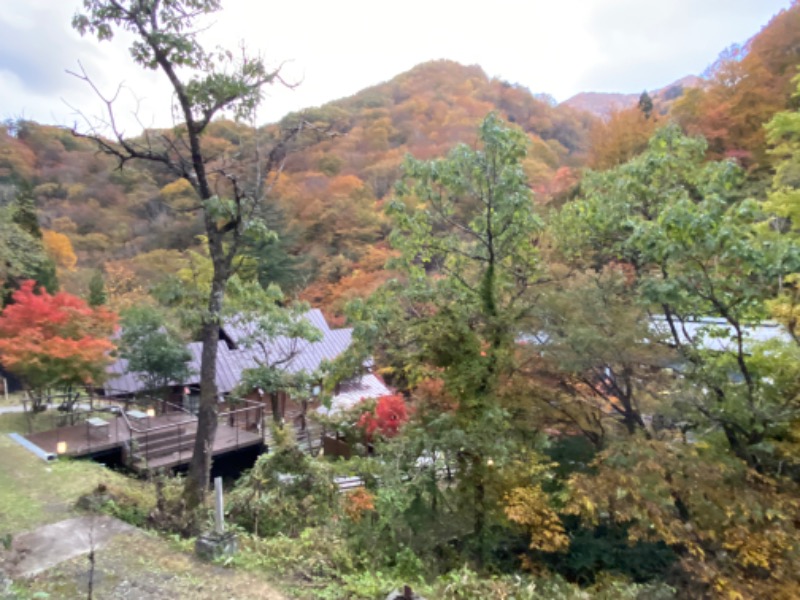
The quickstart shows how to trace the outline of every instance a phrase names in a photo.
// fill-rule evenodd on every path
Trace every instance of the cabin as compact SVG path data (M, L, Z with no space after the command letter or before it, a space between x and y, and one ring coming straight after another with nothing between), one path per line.
M220 404L229 409L237 408L232 394L239 386L245 371L257 367L266 361L289 374L305 373L313 376L325 362L333 361L350 346L352 339L352 328L331 328L320 309L310 309L300 317L320 332L321 338L315 341L279 336L269 339L254 339L254 327L243 316L235 316L227 320L220 328L218 345L216 381ZM258 388L244 394L244 399L262 405L265 419L277 417L294 425L299 435L312 441L306 417L310 411L328 412L348 409L363 399L376 398L391 393L379 377L370 372L371 363L366 363L362 372L337 386L329 407L320 406L321 380L299 398L281 390L273 397ZM164 402L165 407L178 406L189 413L196 414L198 408L202 343L193 341L187 347L192 356L189 367L192 374L185 381L173 382ZM138 373L128 371L127 360L119 359L109 367L110 375L104 387L104 395L108 397L131 397L146 391L144 380ZM273 415L273 407L277 407L278 415Z
M310 410L329 413L350 408L362 400L391 394L379 377L369 371L371 364L366 363L360 373L337 386L330 405L321 407L320 396L322 380L298 397L280 391L271 398L261 390L251 390L242 397L234 397L245 371L263 363L265 354L270 355L270 364L291 374L316 375L323 363L339 357L352 343L352 328L330 328L321 311L313 309L300 316L321 333L318 341L277 336L273 338L253 340L254 328L242 317L229 319L219 330L216 382L219 395L218 425L212 452L215 464L227 461L251 464L257 455L272 442L266 422L275 417L271 411L277 405L280 419L295 426L298 442L313 452L321 447L323 434L306 417ZM160 469L185 469L191 458L196 438L202 344L194 341L187 346L191 354L190 375L186 380L172 382L166 394L159 398L150 398L143 375L128 371L127 361L120 358L109 367L109 377L103 388L86 390L88 406L68 415L49 415L58 420L47 430L14 438L22 445L48 461L59 455L104 459L123 464L135 472L145 474Z

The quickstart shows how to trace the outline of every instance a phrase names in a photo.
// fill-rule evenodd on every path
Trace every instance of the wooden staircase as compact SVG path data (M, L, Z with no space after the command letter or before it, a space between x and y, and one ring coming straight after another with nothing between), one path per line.
M151 469L172 464L193 452L196 434L196 429L179 426L158 431L136 434L133 439L133 450L131 454L131 466L136 470Z

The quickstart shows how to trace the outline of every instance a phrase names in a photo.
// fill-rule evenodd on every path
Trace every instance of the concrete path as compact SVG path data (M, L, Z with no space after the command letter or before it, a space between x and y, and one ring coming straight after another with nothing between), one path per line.
M137 529L117 519L106 516L85 516L62 521L14 536L11 549L10 572L11 577L30 577L77 556L89 553L92 549L99 550L117 535L138 533Z

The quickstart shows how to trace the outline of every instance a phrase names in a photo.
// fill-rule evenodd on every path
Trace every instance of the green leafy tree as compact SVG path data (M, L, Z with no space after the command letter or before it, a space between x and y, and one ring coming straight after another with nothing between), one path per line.
M278 80L278 71L267 71L262 58L205 48L198 37L203 18L221 9L220 0L84 0L82 12L75 15L72 25L82 34L94 34L100 41L111 40L116 33L125 32L133 36L130 48L133 60L144 69L161 71L170 82L180 124L156 139L148 135L138 139L128 138L119 130L112 131L111 140L93 129L83 136L93 139L102 151L116 158L121 166L132 160L140 160L158 164L177 177L186 180L194 190L197 202L193 209L202 214L206 244L213 271L202 321L201 339L203 344L200 373L201 390L196 442L186 483L186 503L191 509L201 502L207 488L217 421L217 390L215 380L218 333L227 283L234 271L243 238L247 235L265 229L255 215L268 175L281 169L287 153L287 144L304 128L304 121L272 138L271 150L257 154L263 158L257 165L218 158L212 161L206 149L204 133L214 117L227 114L242 118L251 118L262 99L264 86ZM113 103L107 103L110 114L107 122L113 123ZM83 71L77 75L92 85L90 78Z
M159 392L171 383L180 383L190 374L189 363L191 355L182 340L166 326L165 320L158 310L149 306L141 306L128 309L122 317L122 331L119 343L119 355L128 361L128 371L140 374L148 391Z
M399 255L395 265L404 278L375 296L363 314L373 318L356 330L365 339L372 337L378 360L387 359L400 381L412 386L429 377L440 378L456 407L442 412L431 429L410 423L403 437L417 440L408 442L409 456L445 454L458 463L458 503L464 516L471 516L479 557L486 553L488 526L503 515L499 505L506 476L511 471L522 473L509 440L511 420L502 400L502 391L515 366L516 337L535 303L535 287L542 274L536 242L543 224L534 212L533 199L522 168L527 142L523 132L509 127L495 114L488 115L480 126L478 147L456 146L444 160L424 161L406 158L403 177L388 212L395 222L391 240ZM414 471L412 458L405 463Z
M242 263L239 271L243 278L253 277L266 289L271 285L277 285L282 290L287 293L302 289L308 279L306 260L292 253L292 248L297 242L297 234L289 226L281 208L270 203L262 208L263 218L269 229L278 234L273 236L253 235L245 239L242 251Z
M772 145L771 153L777 160L772 186L765 204L765 209L778 218L772 221L772 229L779 237L788 236L796 243L800 242L800 111L785 111L775 115L766 126L768 142ZM770 310L773 316L785 325L797 343L800 344L800 273L796 272L785 277L783 290L770 304ZM800 98L800 77L798 77L795 98Z
M23 182L15 186L10 187L8 193L0 195L0 283L3 289L3 303L8 301L13 291L24 280L32 279L52 294L59 289L54 262L46 254L42 240L42 232L39 225L29 183Z
M17 191L15 203L15 213L13 219L14 222L35 238L42 239L42 231L39 224L33 193L33 187L28 181L21 181L17 186Z
M530 356L524 367L533 381L548 382L539 386L538 398L547 409L538 416L553 426L580 431L598 448L602 448L609 437L613 437L615 422L630 434L641 432L649 435L643 416L654 411L657 395L664 383L655 373L672 359L672 353L660 343L664 339L650 328L647 314L638 298L632 267L619 264L610 264L598 273L591 270L576 273L551 286L544 294L536 312L539 327L534 339L523 347Z
M282 392L295 396L305 397L313 384L320 379L320 374L294 370L289 368L292 361L308 344L322 339L322 333L302 316L309 309L305 303L288 303L280 289L273 285L264 290L257 282L240 286L236 293L234 322L246 331L246 335L239 341L243 346L252 350L258 366L245 370L240 388L244 394L259 388L270 397L273 420L280 427L284 426L278 394Z
M800 249L789 240L775 240L759 235L758 224L765 217L756 201L741 198L743 172L731 162L704 162L704 140L684 136L676 126L661 129L652 139L646 153L608 172L590 174L584 183L582 199L565 208L557 227L565 254L595 267L618 260L629 264L636 276L636 289L643 307L662 316L664 330L682 365L683 380L689 383L679 396L683 413L721 429L732 451L751 465L764 468L763 442L784 436L800 408L791 387L779 390L776 382L787 382L782 373L791 368L792 348L773 349L773 362L764 359L764 352L748 338L748 328L766 318L766 302L773 296L782 277L797 270ZM707 319L698 326L686 325L697 319Z
M281 534L295 537L306 528L321 525L330 520L338 501L338 489L333 479L333 472L326 462L315 460L298 448L292 436L292 431L289 427L284 432L276 448L269 453L262 454L251 469L238 481L230 496L230 510L232 518L236 523L249 529L256 535L267 536Z

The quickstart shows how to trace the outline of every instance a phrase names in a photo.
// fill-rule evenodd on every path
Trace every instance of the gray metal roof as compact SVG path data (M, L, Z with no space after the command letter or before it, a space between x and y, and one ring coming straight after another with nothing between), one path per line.
M681 343L695 346L700 349L721 352L729 352L736 351L735 330L728 322L721 318L703 317L701 318L681 320L675 319L676 329ZM745 352L751 351L754 344L775 340L787 343L792 343L791 336L781 324L773 321L764 321L757 324L742 325ZM673 342L669 325L664 315L654 315L649 318L649 329L654 335L654 339L641 340L647 344L657 339L669 343ZM535 333L525 333L518 336L517 341L537 346L544 346L557 340L559 337L543 330Z
M140 375L135 372L128 373L128 360L119 357L116 361L107 367L108 379L104 385L104 389L107 395L133 393L145 388L145 384Z
M303 372L311 374L319 368L323 361L332 361L348 348L352 339L352 329L330 329L321 311L313 308L301 316L319 330L322 335L321 340L314 342L281 336L253 343L251 339L253 328L241 319L232 319L225 323L223 330L235 343L236 348L230 348L224 340L219 341L217 351L217 366L216 381L219 393L230 393L240 382L244 370L254 368L264 363L276 365L292 374ZM127 373L127 361L119 359L107 369L111 376L105 386L107 393L135 393L144 389L142 378L135 373ZM186 385L199 383L202 348L202 342L193 342L187 345L192 357L189 366L193 374L187 380L175 383Z
M677 333L681 343L697 345L700 349L721 352L736 352L735 329L724 319L706 317L692 320L675 321ZM742 331L743 343L745 351L750 352L754 345L774 340L789 343L793 340L783 326L776 322L765 321L754 325L742 325ZM650 328L660 336L668 336L671 341L669 324L664 316L658 315L650 318Z
M351 408L366 399L379 398L383 396L391 394L391 392L379 377L370 373L359 378L342 383L338 394L333 397L329 408L324 406L317 407L317 412L324 415L331 415Z

